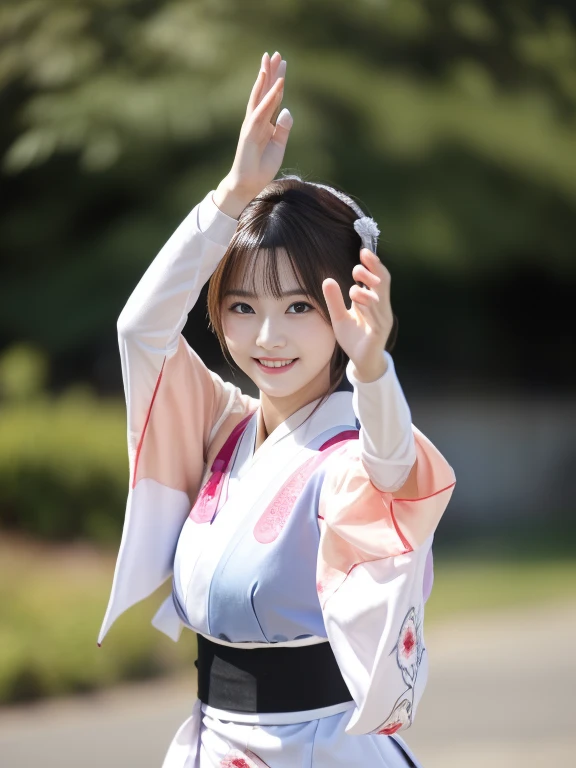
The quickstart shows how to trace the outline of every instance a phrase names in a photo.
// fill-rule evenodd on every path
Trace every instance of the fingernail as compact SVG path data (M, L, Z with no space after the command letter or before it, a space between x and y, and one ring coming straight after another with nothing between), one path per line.
M293 119L290 112L287 108L283 108L278 116L276 123L278 126L278 124L282 127L288 129L292 128L293 123Z

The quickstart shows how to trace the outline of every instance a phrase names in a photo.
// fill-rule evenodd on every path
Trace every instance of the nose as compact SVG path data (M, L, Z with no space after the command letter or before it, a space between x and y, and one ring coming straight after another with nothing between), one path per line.
M259 329L256 341L256 344L263 349L268 350L282 348L286 346L286 339L279 322L273 322L271 317L266 317L263 321Z

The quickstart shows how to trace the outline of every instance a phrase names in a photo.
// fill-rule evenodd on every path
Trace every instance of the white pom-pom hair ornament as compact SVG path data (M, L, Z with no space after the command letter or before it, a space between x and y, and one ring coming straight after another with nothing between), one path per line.
M361 238L364 246L374 252L376 251L376 247L380 231L374 219L363 215L362 217L354 221L354 228Z
M363 246L376 253L378 238L380 231L374 219L366 216L360 207L346 194L326 185L313 182L307 182L330 192L351 207L359 217L354 223L354 228L361 238Z

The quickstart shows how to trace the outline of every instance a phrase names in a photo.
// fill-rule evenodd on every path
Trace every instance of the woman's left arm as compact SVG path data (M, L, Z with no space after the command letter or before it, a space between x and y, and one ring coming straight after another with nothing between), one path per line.
M350 288L351 308L347 309L338 283L330 277L323 282L323 289L336 339L350 359L347 369L347 377L354 386L353 407L361 426L360 435L360 446L363 463L371 481L380 491L395 491L407 481L416 461L416 451L409 408L396 375L394 363L390 354L384 350L393 326L393 315L390 300L390 274L377 256L366 247L360 250L360 263L353 268L352 275L357 283Z
M356 416L360 423L359 445L361 458L370 480L380 491L396 491L405 484L409 477L411 470L416 471L416 448L411 419L411 412L396 374L394 362L388 351L381 354L386 363L386 372L374 381L366 382L357 378L353 361L349 362L346 370L347 378L354 387L353 406Z

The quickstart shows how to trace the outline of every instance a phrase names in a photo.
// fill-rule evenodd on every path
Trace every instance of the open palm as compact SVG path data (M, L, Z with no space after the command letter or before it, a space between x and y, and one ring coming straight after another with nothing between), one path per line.
M324 281L322 287L337 342L352 361L358 372L364 373L368 377L382 365L383 351L393 326L393 316L390 300L390 274L374 253L365 247L360 250L361 263L356 265L352 272L354 279L363 285L353 285L350 289L351 307L347 310L340 287L334 279L328 278Z
M273 123L282 102L285 81L286 63L277 52L270 58L266 52L262 59L261 69L252 89L247 107L245 119L241 128L239 141L230 176L236 186L240 188L249 188L255 195L275 178L282 164L292 122L292 118L288 110L283 110L277 123Z

